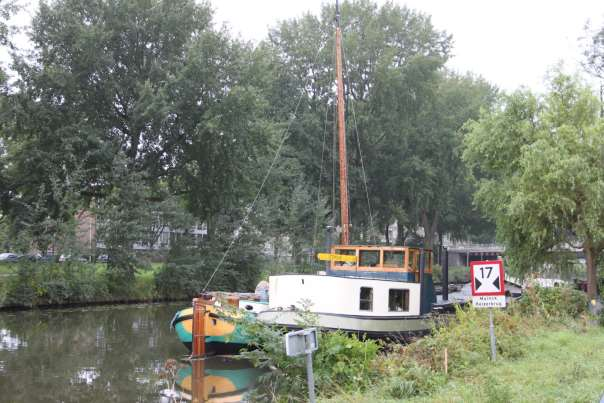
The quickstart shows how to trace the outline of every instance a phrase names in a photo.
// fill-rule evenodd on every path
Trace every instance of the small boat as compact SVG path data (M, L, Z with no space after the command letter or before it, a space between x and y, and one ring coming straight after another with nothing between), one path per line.
M210 355L221 355L236 354L250 343L250 339L241 328L240 326L232 321L232 317L225 317L225 313L221 308L221 303L215 298L211 298L205 308L207 317L204 328L205 336L206 353ZM177 312L171 322L171 325L175 330L180 340L190 351L192 350L193 328L193 307L188 307ZM256 301L252 300L240 300L236 297L230 297L229 302L236 302L241 310L241 314L253 314L268 308L267 302Z

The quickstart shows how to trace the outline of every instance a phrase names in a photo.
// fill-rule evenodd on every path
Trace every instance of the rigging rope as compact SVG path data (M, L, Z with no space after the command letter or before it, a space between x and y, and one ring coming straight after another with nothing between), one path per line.
M320 168L318 188L317 195L317 205L315 209L315 220L313 234L313 240L312 247L314 252L316 245L317 234L318 222L318 213L320 205L321 199L321 191L324 162L324 158L326 146L326 138L328 117L329 107L325 107L325 112L324 126L323 135L323 140L321 158L321 163Z
M246 223L258 200L274 166L275 166L285 142L289 137L290 133L289 132L292 125L296 118L298 110L307 88L311 80L311 76L307 76L306 80L291 117L286 128L283 133L281 140L266 174L251 205L247 210L246 213L232 239L222 257L203 288L201 292L205 292L218 271L222 266L225 260L233 246L238 239L242 229ZM324 45L320 45L314 57L314 64L318 59L318 57Z

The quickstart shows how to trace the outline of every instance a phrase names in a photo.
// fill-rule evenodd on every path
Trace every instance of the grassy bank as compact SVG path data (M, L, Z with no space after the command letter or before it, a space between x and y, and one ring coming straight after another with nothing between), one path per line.
M442 383L430 393L412 398L404 396L404 386L395 387L398 381L403 386L406 379L395 380L391 379L378 384L362 393L356 392L343 393L330 399L322 399L322 403L351 402L393 402L402 400L415 402L597 402L604 393L604 328L594 327L582 330L568 328L555 330L544 327L536 330L535 334L527 338L523 346L523 356L515 359L501 358L494 364L486 359L474 367L450 376L444 376Z

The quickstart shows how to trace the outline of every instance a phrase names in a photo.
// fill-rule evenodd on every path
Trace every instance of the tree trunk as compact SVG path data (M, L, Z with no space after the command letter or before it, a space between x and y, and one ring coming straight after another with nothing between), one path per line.
M384 236L385 234L385 240L387 245L390 245L389 229L389 225L387 223L385 226Z
M406 237L404 235L404 226L401 225L399 221L398 219L396 224L397 226L397 236L395 241L395 245L398 245L403 246Z
M434 237L438 224L438 213L434 212L431 221L427 211L423 211L421 217L422 222L422 226L424 230L424 243L423 247L426 249L432 249L434 242Z
M273 256L275 261L278 261L279 259L279 252L280 238L281 237L277 236L274 238L273 249Z
M584 245L584 251L586 256L587 280L587 293L590 300L596 299L597 295L597 271L596 262L598 253L592 245L592 241L586 241Z

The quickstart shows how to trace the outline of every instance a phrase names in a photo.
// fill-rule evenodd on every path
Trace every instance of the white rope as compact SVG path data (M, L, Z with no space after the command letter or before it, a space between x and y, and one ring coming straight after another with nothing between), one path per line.
M282 147L289 136L289 133L291 126L296 118L297 113L306 89L310 82L312 76L308 76L306 80L302 91L295 107L294 112L290 119L286 128L283 133L282 138L276 151L273 159L265 176L257 193L240 224L235 234L215 269L202 290L202 293L205 292L216 274L223 264L232 247L239 238L242 228L246 223L257 202L268 179L272 170L276 164L281 152ZM320 52L323 48L321 45L317 50L314 59L315 63Z

